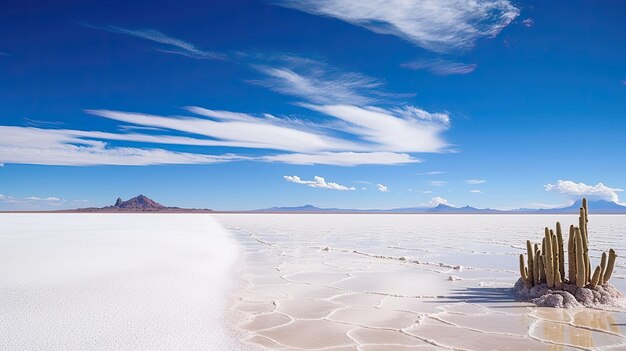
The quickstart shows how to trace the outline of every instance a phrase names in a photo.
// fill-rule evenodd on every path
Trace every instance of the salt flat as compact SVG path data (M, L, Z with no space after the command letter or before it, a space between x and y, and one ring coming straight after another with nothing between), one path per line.
M232 287L230 270L239 253L237 244L211 217L205 215L127 214L0 214L0 350L241 350L245 348L232 333L230 318L225 312L228 295Z
M278 350L416 350L439 349L484 350L588 350L593 349L626 350L626 312L615 306L611 310L539 308L531 304L516 301L510 290L519 276L518 255L525 251L525 240L541 241L544 226L553 227L558 219L566 227L579 221L576 215L432 215L248 214L215 215L243 246L242 262L236 268L245 286L235 294L241 301L234 307L248 317L239 326L248 333L248 340ZM592 215L589 222L590 254L593 264L597 265L602 252L614 247L619 256L611 283L625 293L626 216Z

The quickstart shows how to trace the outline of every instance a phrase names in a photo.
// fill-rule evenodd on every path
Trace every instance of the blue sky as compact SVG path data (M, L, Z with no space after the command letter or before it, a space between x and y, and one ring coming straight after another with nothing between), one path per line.
M108 205L118 197L127 198L142 193L168 205L229 210L312 204L323 207L384 208L448 204L498 208L559 206L582 195L619 202L621 189L626 187L625 135L626 45L625 6L616 2L566 1L511 2L506 0L438 1L279 0L275 1L90 1L7 1L0 13L0 103L0 210L71 208Z

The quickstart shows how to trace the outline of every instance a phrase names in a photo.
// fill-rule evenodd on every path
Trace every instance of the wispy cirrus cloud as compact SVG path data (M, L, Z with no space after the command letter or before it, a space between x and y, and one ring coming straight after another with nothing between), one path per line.
M199 49L196 45L181 39L174 38L156 30L147 28L143 29L132 29L110 25L102 26L84 23L79 23L82 25L89 28L106 31L114 33L127 35L158 43L164 46L161 48L156 48L156 50L161 52L180 55L196 59L215 59L222 60L227 58L227 56L223 54Z
M348 166L371 165L394 165L414 163L418 163L422 161L415 158L408 154L403 153L381 152L326 152L324 153L308 154L292 153L265 156L260 159L267 162L276 162L303 165L313 165L317 164L328 165Z
M273 0L275 4L317 15L335 18L370 30L377 33L397 36L425 49L437 52L446 52L471 48L477 39L484 37L494 37L521 13L509 0L434 0L416 1L394 0Z
M249 82L263 86L285 95L295 96L316 103L325 104L342 103L361 104L369 104L378 101L379 97L372 95L371 91L382 86L381 82L373 78L355 72L338 72L334 74L326 68L316 67L302 67L298 69L282 66L284 67L258 67L258 71L263 74L265 78Z
M76 166L111 165L129 165L192 164L215 163L244 159L244 157L232 155L211 155L177 152L154 148L114 147L100 140L94 140L106 136L113 136L113 134L107 133L66 130L45 129L26 127L0 126L0 162L5 163ZM134 139L130 135L120 135L120 139ZM138 135L137 137L149 137Z
M297 176L283 176L284 180L288 181L293 183L300 184L315 188L329 189L333 190L348 191L352 191L357 189L353 187L349 187L332 182L327 182L323 177L317 176L314 177L313 180L303 180Z
M120 133L48 128L0 127L0 162L63 165L133 165L203 163L226 162L242 160L310 165L317 164L345 166L372 165L394 165L422 162L413 153L446 152L449 144L441 136L450 126L450 118L447 112L429 112L418 107L398 102L400 95L384 92L381 81L355 73L344 73L319 61L293 56L282 55L279 59L265 59L265 68L258 70L264 78L272 80L271 88L279 93L300 98L296 105L317 116L313 118L293 118L264 113L253 114L188 106L182 115L170 116L102 109L86 110L88 114L120 122ZM254 157L235 154L217 155L177 152L161 148L131 147L117 147L113 142L124 142L215 147L226 147L257 150ZM38 144L39 139L50 140L50 145ZM191 50L187 44L176 45ZM285 76L275 72L292 72ZM273 67L270 74L267 67Z
M377 184L376 187L377 185L377 190L381 192L388 192L388 187L382 184Z
M433 59L429 60L419 60L402 64L401 67L413 70L426 70L434 74L443 76L447 75L466 74L473 72L478 66L477 64L470 64L462 63L441 59Z
M441 187L446 185L447 183L447 181L437 180L432 180L434 181L429 181L428 184L435 187Z
M444 171L428 171L430 172L418 173L415 175L440 175L448 173Z
M487 180L481 179L469 179L464 181L464 183L471 185L474 185L483 184L487 182Z

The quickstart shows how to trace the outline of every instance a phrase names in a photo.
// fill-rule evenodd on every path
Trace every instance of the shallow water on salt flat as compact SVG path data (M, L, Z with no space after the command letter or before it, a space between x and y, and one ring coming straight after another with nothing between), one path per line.
M250 341L275 349L394 350L413 350L451 348L475 350L526 349L568 350L573 349L626 349L625 327L626 315L623 311L565 310L542 308L515 301L509 292L518 277L518 255L525 251L525 240L540 242L545 226L554 227L557 220L566 228L579 221L576 215L433 215L245 214L230 214L214 216L225 228L230 230L244 247L239 273L247 286L237 294L240 302L233 308L247 315L247 321L240 326L248 332ZM592 264L597 265L602 252L612 248L620 255L611 283L626 293L626 260L622 257L626 251L626 216L592 215L589 223Z

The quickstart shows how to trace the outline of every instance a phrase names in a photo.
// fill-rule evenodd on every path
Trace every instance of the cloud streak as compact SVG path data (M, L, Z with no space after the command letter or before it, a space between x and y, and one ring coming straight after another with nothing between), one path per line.
M433 60L420 60L402 64L401 67L413 70L426 70L434 74L443 76L450 75L467 74L473 72L477 68L478 64L469 64L456 62L440 59Z
M136 166L170 164L202 164L224 162L245 159L244 157L232 155L209 155L193 153L174 152L162 149L154 148L113 147L102 141L84 138L83 136L97 137L100 133L66 130L57 130L26 127L16 127L0 126L0 162L5 163L74 166L113 165L132 165Z
M127 35L154 42L161 44L165 48L157 48L156 50L161 52L180 55L196 59L216 59L221 60L226 59L226 55L218 53L202 50L195 45L189 42L169 36L159 31L152 29L130 29L111 25L101 26L83 23L80 24L84 26L93 29L108 31L108 32Z
M332 182L327 182L324 178L319 176L315 176L313 180L303 180L297 176L284 176L284 180L288 181L293 183L300 184L315 188L319 188L326 189L344 191L352 191L356 189L353 187L349 187Z
M273 0L275 4L317 15L335 18L367 29L377 33L397 36L425 49L437 52L445 52L470 49L478 38L485 37L492 37L496 35L519 15L520 11L507 0L434 0L416 1L394 0Z
M487 181L483 179L468 179L463 182L470 185L477 185L486 183Z

